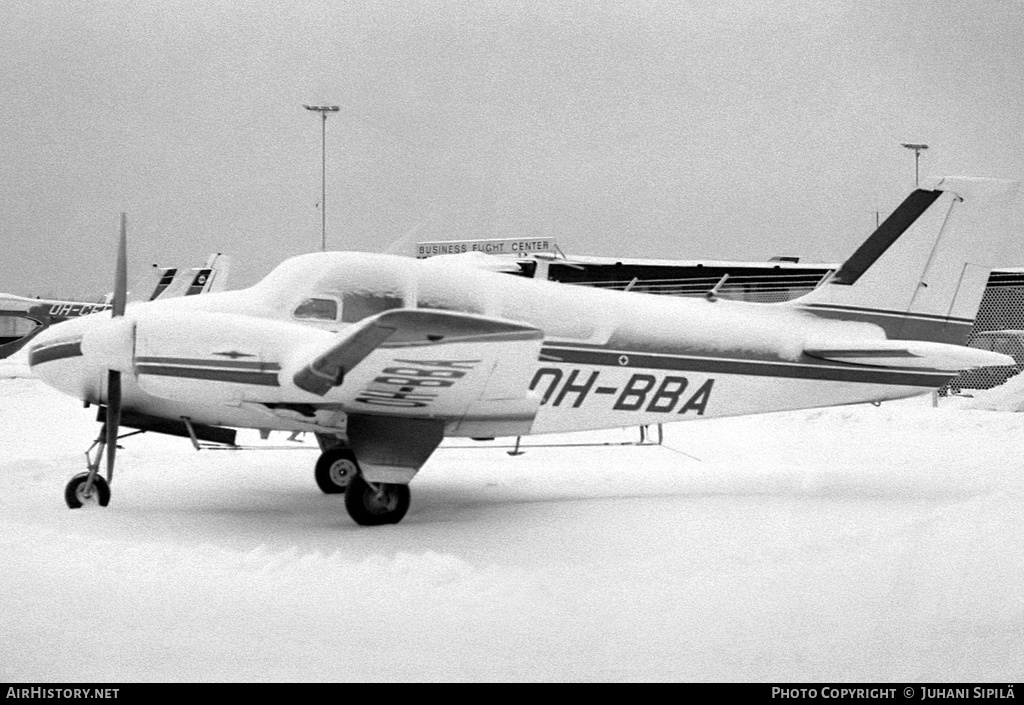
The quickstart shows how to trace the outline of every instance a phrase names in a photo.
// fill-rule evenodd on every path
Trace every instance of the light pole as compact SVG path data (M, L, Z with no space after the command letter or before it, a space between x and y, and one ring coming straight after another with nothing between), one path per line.
M919 187L919 162L920 152L928 149L928 144L912 143L901 143L903 147L913 150L915 153L915 188Z
M320 205L322 216L322 242L321 251L326 251L326 206L325 202L326 194L326 182L325 178L326 158L325 144L326 130L326 121L329 113L336 112L340 110L339 106L319 106L303 104L303 107L310 111L319 112L322 117L322 196Z
M901 143L903 147L914 151L915 155L915 188L919 188L919 162L920 152L928 149L928 145L921 143ZM938 407L938 398L939 392L936 390L931 393L932 399L932 407Z

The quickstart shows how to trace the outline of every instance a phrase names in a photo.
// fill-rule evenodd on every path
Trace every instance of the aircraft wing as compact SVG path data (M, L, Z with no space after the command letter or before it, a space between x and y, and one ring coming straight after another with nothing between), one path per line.
M810 356L831 361L873 366L939 370L953 372L981 367L1013 365L1015 361L1011 356L964 346L922 341L881 339L844 341L812 342L805 346L804 353Z
M351 412L357 412L458 420L464 432L475 422L492 429L498 424L507 422L506 433L523 432L518 423L532 421L539 402L527 393L530 378L534 374L544 333L535 327L490 317L429 309L394 309L361 321L326 349L312 357L290 376L297 388L342 404Z
M312 360L294 375L294 383L304 390L323 396L333 387L341 385L345 374L354 369L373 351L384 350L393 352L383 357L408 357L412 352L421 353L426 349L457 345L500 349L501 344L543 339L540 329L511 322L474 315L423 309L395 309L364 320L343 338Z

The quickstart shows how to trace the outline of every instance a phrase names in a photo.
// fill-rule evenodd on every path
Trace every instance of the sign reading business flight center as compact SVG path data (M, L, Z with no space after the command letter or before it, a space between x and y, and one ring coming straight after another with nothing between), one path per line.
M553 253L557 250L554 238L548 237L526 238L479 239L421 242L416 244L416 258L425 258L437 255L460 254L470 252L482 252L488 254L521 256L539 253Z

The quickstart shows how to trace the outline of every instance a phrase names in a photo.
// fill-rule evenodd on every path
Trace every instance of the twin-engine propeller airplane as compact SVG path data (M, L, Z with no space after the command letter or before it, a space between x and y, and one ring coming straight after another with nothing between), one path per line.
M572 286L496 273L453 257L424 259L360 253L315 253L288 259L250 289L125 305L126 249L123 218L112 311L61 323L39 334L30 350L33 374L66 393L99 407L103 428L87 455L88 470L71 479L65 493L69 507L108 503L120 425L231 444L235 428L314 432L322 450L313 473L323 492L344 492L346 509L359 525L398 523L410 507L409 483L445 437L524 436L897 399L935 390L963 369L1013 363L1007 356L962 346L976 314L992 263L984 261L979 218L1013 197L1016 182L947 177L912 193L827 282L801 298L777 304L682 298ZM106 448L106 479L98 472Z

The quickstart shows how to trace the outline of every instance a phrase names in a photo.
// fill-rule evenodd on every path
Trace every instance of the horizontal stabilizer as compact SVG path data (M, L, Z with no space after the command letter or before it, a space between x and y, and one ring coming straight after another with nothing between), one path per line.
M1016 363L1012 357L998 353L963 346L921 341L891 340L854 340L850 341L833 341L826 345L811 344L805 347L804 354L821 359L859 365L937 370L955 372L983 367L1012 365Z
M300 389L323 396L332 388L341 385L344 376L377 348L403 348L466 343L493 343L543 339L543 334L539 329L492 318L446 311L419 309L394 309L364 320L342 336L338 342L294 374L293 381Z

